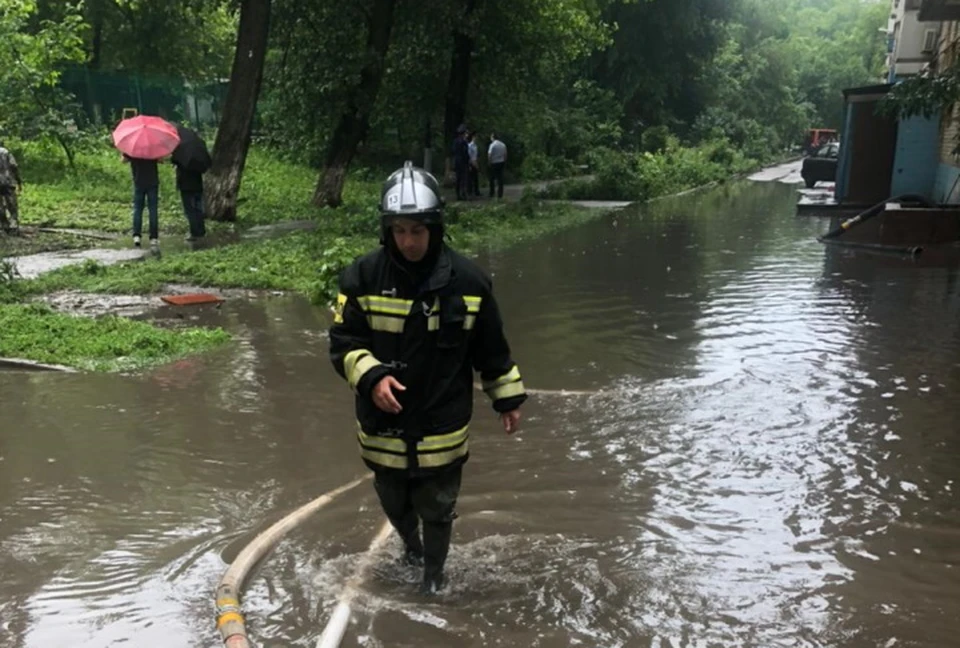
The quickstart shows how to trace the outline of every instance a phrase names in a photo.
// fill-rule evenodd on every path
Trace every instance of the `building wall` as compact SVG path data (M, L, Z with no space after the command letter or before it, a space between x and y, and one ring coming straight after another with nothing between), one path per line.
M927 198L931 198L938 169L941 144L939 116L931 118L917 116L900 122L898 128L895 159L891 184L891 195L918 194Z
M892 83L898 80L919 74L934 57L934 52L924 52L928 31L939 32L940 23L918 21L918 4L905 0L893 0L891 15L892 28L888 26L888 31L894 39L893 50L888 60L889 77L888 81Z
M932 197L934 202L945 204L955 204L960 203L960 184L957 183L960 178L960 167L950 164L942 163L938 165Z
M936 172L933 194L933 200L942 203L960 203L960 187L957 182L960 172L960 157L954 153L960 143L960 106L954 105L951 111L945 112L940 121L939 163ZM958 47L958 39L960 39L960 22L943 22L941 29L940 45L936 63L937 70L941 72L950 68L957 63Z

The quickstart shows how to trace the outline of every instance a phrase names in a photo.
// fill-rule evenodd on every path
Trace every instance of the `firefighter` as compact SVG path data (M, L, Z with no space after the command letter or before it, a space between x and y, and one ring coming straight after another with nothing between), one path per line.
M516 432L520 418L519 408L527 398L517 365L513 362L489 278L479 267L444 244L443 204L436 178L408 162L387 179L381 193L381 247L356 260L341 275L333 325L330 331L331 358L335 368L355 392L360 455L375 475L374 485L384 511L403 542L407 561L424 565L422 591L433 594L442 588L463 464L468 460L469 425L473 407L473 370L479 371L483 387L507 434Z

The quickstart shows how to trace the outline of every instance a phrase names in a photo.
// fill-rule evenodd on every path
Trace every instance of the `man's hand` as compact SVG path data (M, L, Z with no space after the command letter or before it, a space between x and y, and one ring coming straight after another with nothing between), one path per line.
M402 411L402 407L396 399L392 390L405 391L406 387L393 377L388 375L379 381L374 387L371 394L374 403L378 409L390 414L398 414Z
M518 430L521 413L519 409L516 409L509 412L501 413L499 416L505 430L506 434L511 435Z

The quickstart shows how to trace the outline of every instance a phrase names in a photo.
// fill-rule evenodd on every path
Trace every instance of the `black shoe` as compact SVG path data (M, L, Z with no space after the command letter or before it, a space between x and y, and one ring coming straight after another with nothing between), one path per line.
M420 593L424 595L437 595L441 593L446 583L445 575L441 572L440 572L430 575L425 573L423 581L420 587Z
M424 556L422 547L413 547L407 546L404 551L404 554L402 560L407 566L422 567L424 562Z

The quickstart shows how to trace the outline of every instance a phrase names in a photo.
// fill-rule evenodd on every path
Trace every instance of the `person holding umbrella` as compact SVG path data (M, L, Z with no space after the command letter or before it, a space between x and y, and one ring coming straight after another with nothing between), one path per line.
M205 142L195 130L178 125L179 144L173 152L171 160L176 167L176 180L177 188L180 192L184 211L189 227L188 241L194 241L205 236L206 232L204 220L203 185L203 175L213 164Z
M130 164L134 187L133 196L133 241L136 248L141 246L143 209L146 205L149 213L149 236L151 248L157 249L159 245L158 202L159 196L159 178L157 164L158 160L171 154L180 141L176 127L161 118L141 115L121 121L113 133L113 140L117 148L122 152L124 161Z

